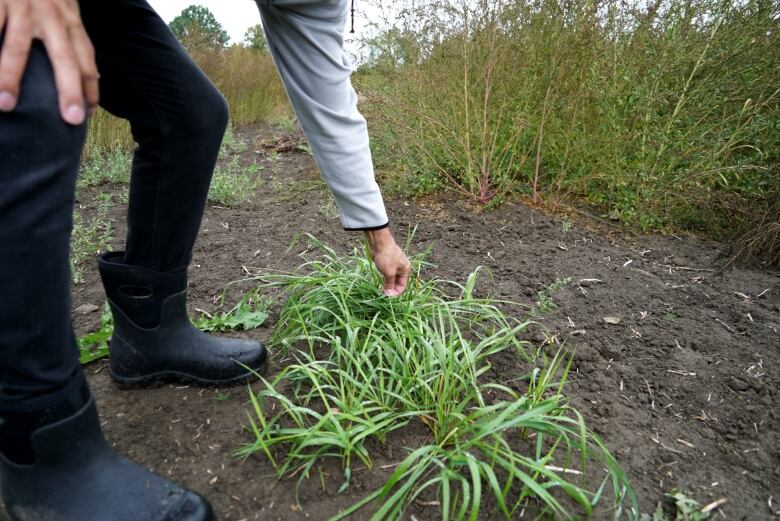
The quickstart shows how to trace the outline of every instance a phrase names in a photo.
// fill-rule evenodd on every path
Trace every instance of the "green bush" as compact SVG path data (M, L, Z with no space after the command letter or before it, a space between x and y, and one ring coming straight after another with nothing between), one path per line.
M740 223L752 223L767 200L780 195L780 182L773 166L780 162L780 52L780 3L759 0L741 2L717 0L640 4L547 0L531 3L514 0L484 0L475 4L426 2L399 15L390 34L394 52L385 52L358 76L373 137L374 154L380 169L403 179L393 183L419 193L433 177L482 204L514 194L524 194L535 199L578 197L631 225L646 229L679 228L717 233L738 231Z
M413 277L408 290L396 299L381 295L381 277L367 253L356 251L344 258L311 237L310 241L322 254L303 265L297 273L261 276L267 285L285 288L285 302L270 342L292 361L251 397L254 411L248 416L254 440L238 452L242 455L265 453L281 476L309 478L324 459L339 459L345 472L341 490L349 488L352 472L357 466L373 467L370 447L386 442L392 433L413 423L428 430L427 442L411 448L385 484L331 520L342 519L370 504L375 509L370 519L380 521L398 520L417 498L440 501L442 520L476 519L496 507L495 518L516 519L527 508L531 518L587 518L600 509L610 509L615 520L638 518L638 504L624 473L600 439L587 428L580 413L569 404L562 391L570 368L563 353L546 360L517 337L528 324L505 315L498 306L512 304L475 296L479 268L463 284L442 280L427 280L420 275L426 261L420 256L412 257ZM511 377L526 391L518 392L505 381L487 380L492 355L515 353L520 363L528 366L528 375Z

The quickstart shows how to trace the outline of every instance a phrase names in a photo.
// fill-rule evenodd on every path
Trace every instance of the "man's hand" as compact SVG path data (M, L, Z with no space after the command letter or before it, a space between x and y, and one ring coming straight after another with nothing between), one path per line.
M77 0L0 0L0 27L4 33L4 40L0 54L0 111L9 112L16 107L19 96L20 82L25 70L33 38L42 40L52 65L59 98L60 111L63 119L68 123L75 125L81 124L85 118L85 100L90 114L96 110L98 103L98 75L94 54L94 49L81 21Z
M410 263L403 251L396 243L388 227L378 230L365 232L375 265L384 278L383 289L384 294L392 297L401 295L407 287L411 268Z

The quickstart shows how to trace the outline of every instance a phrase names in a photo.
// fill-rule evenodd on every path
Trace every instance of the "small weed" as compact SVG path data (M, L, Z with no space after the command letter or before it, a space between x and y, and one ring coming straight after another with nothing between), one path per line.
M278 178L279 154L276 150L272 150L268 155L271 166L271 178Z
M537 302L537 311L542 314L548 313L555 309L556 306L553 300L553 294L559 289L570 284L571 278L567 277L563 279L558 279L541 291L537 292L538 301Z
M95 215L91 217L85 217L81 211L74 212L73 219L73 227L71 235L71 251L70 255L71 275L73 282L78 284L84 282L84 265L88 260L92 260L100 252L109 249L113 238L113 227L108 215L111 205L111 199L103 197L99 202Z
M276 193L281 193L284 188L284 184L281 181L277 176L272 176L270 179L270 186L272 190Z
M107 184L125 184L129 183L129 175L132 158L130 153L120 149L116 149L107 153L94 156L82 162L76 187L80 189L85 187L96 186Z
M256 328L263 324L269 315L268 309L270 304L270 300L259 297L257 290L252 290L243 295L239 302L227 312L213 314L203 313L193 324L204 332L219 332L249 330Z
M335 199L332 194L328 192L325 197L327 197L325 201L319 209L319 213L326 218L331 220L339 218L340 214L338 207L336 206Z
M77 341L79 352L79 359L81 364L86 364L91 362L108 356L109 350L109 342L113 332L113 322L111 312L108 304L106 303L100 319L100 324L98 330L81 337Z
M495 195L480 209L487 212L494 211L504 204L505 200L503 196Z
M295 133L299 127L297 119L295 116L285 115L280 118L276 122L283 131L289 134Z
M674 491L666 495L674 500L674 507L675 513L674 518L670 518L665 514L662 503L660 501L652 517L644 513L640 521L703 521L709 517L709 512L704 512L699 503L682 492L678 491Z
M217 401L227 401L231 396L231 394L227 392L217 391L213 399Z
M671 306L670 305L667 309L667 314L666 312L665 318L670 321L674 321L679 317Z
M100 206L101 205L111 205L113 201L113 194L109 192L102 192L97 194L96 198Z
M232 126L228 126L224 135L221 147L219 153L219 159L224 160L231 156L239 154L247 150L247 145L245 142L235 135Z
M301 144L297 145L296 150L300 152L311 156L313 153L311 148L310 145L306 144Z
M230 207L239 205L250 198L255 188L261 185L262 181L259 174L263 167L254 162L249 165L242 165L239 156L233 156L226 164L218 165L215 170L208 196L210 202L220 205Z
M562 223L562 232L565 234L571 232L573 226L572 222L567 220L563 220Z

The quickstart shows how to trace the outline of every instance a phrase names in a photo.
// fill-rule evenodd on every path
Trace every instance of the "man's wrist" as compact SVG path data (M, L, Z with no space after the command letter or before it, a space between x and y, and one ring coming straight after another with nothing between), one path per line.
M389 227L385 227L377 230L368 230L364 232L365 236L372 251L380 250L395 243L392 233Z

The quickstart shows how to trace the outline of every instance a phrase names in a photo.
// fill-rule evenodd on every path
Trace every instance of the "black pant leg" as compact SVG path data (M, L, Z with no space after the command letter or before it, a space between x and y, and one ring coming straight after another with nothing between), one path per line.
M116 116L129 120L134 138L138 144L132 167L125 262L159 271L167 271L188 264L201 221L210 182L227 122L227 106L225 100L205 75L190 58L163 21L144 0L81 0L82 16L88 33L94 44L100 74L101 106Z
M34 43L23 80L18 106L12 113L0 113L0 411L29 410L48 406L60 400L81 377L70 314L69 240L71 231L76 176L85 133L85 125L70 126L61 119L51 65L41 43Z

